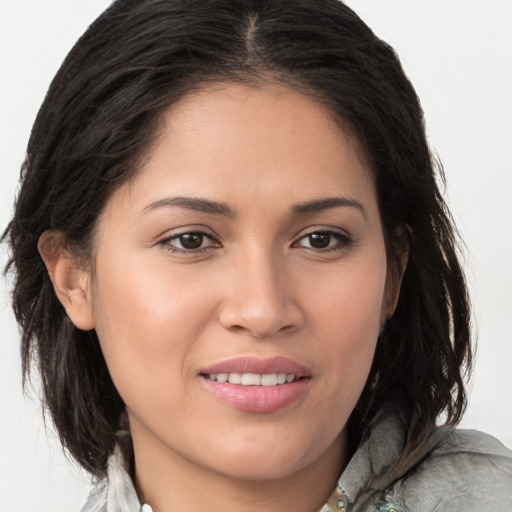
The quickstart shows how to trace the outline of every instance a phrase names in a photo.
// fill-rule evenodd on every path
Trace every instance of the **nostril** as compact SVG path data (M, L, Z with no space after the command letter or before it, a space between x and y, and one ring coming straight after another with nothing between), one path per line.
M299 305L288 297L276 293L256 294L254 290L246 290L244 294L239 288L237 296L229 299L222 303L218 313L218 321L224 328L233 333L245 334L260 339L289 333L300 328L304 321L304 316Z
M237 332L242 332L246 330L248 330L247 329L240 325L234 325L228 328L231 330Z
M259 339L263 339L271 337L277 335L290 333L296 330L298 326L292 325L287 325L280 327L276 329L269 327L259 326L259 328L255 326L245 326L236 324L229 326L225 326L228 330L235 333L246 334L254 338Z

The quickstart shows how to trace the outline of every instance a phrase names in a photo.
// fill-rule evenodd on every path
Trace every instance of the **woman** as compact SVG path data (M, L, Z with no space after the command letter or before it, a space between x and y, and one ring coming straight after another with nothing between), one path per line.
M142 502L156 511L207 507L213 510L462 510L474 503L476 489L486 488L489 508L504 511L512 473L509 451L487 436L453 430L465 407L463 372L470 365L469 308L449 215L437 188L418 101L395 56L347 7L335 1L151 1L117 1L86 33L68 57L52 85L33 130L15 215L8 232L16 275L14 307L22 329L25 369L36 355L47 405L66 449L100 481L83 510L139 510ZM435 428L442 413L448 426Z

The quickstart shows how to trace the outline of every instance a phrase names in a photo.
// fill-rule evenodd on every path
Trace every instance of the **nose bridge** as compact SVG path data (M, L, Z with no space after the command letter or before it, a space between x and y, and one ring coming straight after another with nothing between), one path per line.
M231 330L240 330L256 337L269 337L281 331L288 331L299 328L303 321L302 315L297 298L294 293L294 286L292 276L286 267L285 257L277 253L273 249L256 243L239 252L232 263L230 272L229 285L221 311L220 320L223 326Z

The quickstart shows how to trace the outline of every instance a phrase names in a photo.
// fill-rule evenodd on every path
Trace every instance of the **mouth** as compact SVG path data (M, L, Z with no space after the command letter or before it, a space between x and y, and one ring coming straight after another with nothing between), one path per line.
M250 357L248 358L238 358L222 362L202 371L199 375L205 385L206 389L222 402L235 409L246 412L261 413L275 412L286 407L299 399L308 389L311 378L310 373L301 365L286 358L275 358L264 360Z
M217 374L212 374L204 375L204 377L216 382L235 384L245 386L275 386L290 383L297 381L300 377L294 374L278 373L261 374L251 373L219 373Z

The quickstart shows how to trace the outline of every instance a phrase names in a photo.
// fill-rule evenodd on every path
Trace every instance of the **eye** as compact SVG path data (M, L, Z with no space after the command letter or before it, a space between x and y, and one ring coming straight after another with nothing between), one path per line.
M341 250L349 246L352 242L351 238L347 235L336 231L328 230L316 230L318 231L311 232L304 236L294 243L294 247L301 247L318 251Z
M192 252L200 252L212 248L220 247L220 243L211 236L204 232L198 231L194 231L190 232L184 232L165 239L160 242L158 242L172 252L179 252L183 253Z

